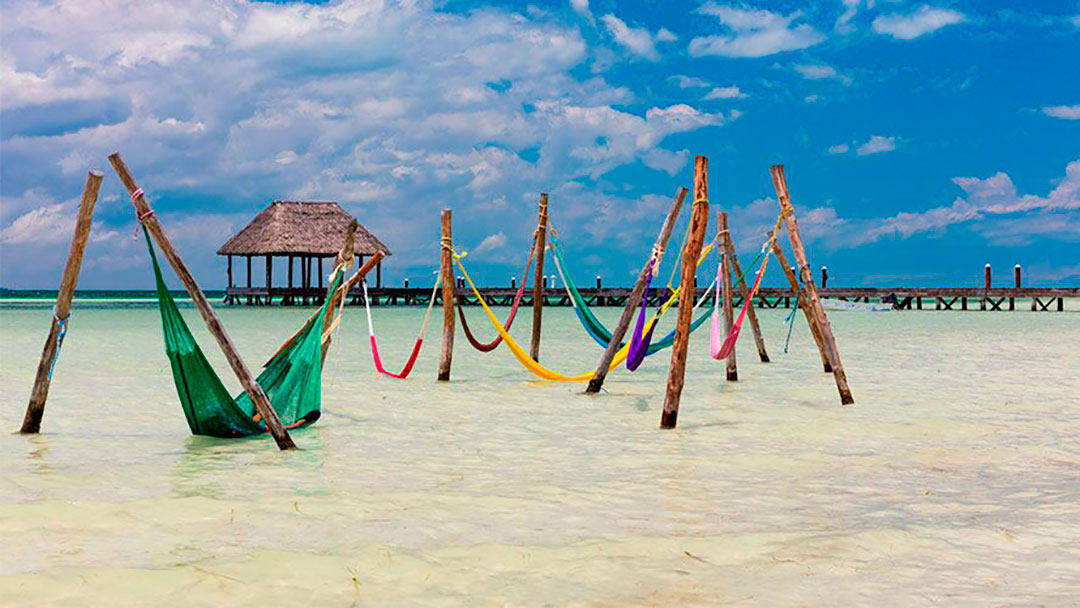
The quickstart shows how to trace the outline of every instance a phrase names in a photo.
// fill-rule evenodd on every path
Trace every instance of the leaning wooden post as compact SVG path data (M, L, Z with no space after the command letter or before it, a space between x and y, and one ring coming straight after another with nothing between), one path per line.
M236 348L220 320L172 244L146 199L119 153L114 153L107 157L130 194L140 222L147 230L187 290L210 332L214 337L245 391L261 416L280 449L297 449L295 444L281 423L267 396L238 354Z
M450 376L455 329L455 318L454 309L455 289L453 261L452 221L452 213L450 209L443 209L441 213L441 268L443 317L443 332L442 349L438 369L438 381L448 381Z
M831 357L823 339L815 318L811 310L805 294L801 288L794 268L789 265L782 248L777 241L773 241L773 251L791 286L792 291L796 294L798 307L802 310L805 316L813 338L818 349L822 362L824 373L832 373Z
M721 273L722 303L722 311L725 328L725 335L729 335L732 330L734 323L733 297L734 293L731 276L732 268L732 260L731 250L728 245L729 241L728 226L726 213L718 211L717 220L719 233L722 238ZM726 380L731 381L737 381L738 377L736 356L736 352L733 348L725 362L726 372Z
M989 291L991 287L992 280L991 265L987 262L984 267L984 294L980 302L980 309L985 311L987 308L987 304L989 297Z
M616 352L620 349L626 333L644 294L646 280L652 268L658 267L661 262L662 256L682 207L687 191L686 187L679 187L653 247L653 254L642 268L627 301L618 323L590 381L586 390L587 393L596 393L600 391ZM601 278L598 274L596 278L597 291L601 290Z
M339 288L344 285L345 280L338 289L334 289L334 280L330 280L327 292L324 298L327 312L324 316L322 330L322 359L325 359L331 340L329 332L333 324L334 312L345 296L346 292ZM335 259L334 270L344 274L352 265L354 261L355 239L355 234L358 228L358 222L354 217L347 229L345 237L345 243Z
M842 404L853 404L854 400L848 384L832 329L820 300L809 265L788 191L782 165L773 165L770 171L775 190L780 203L782 215L807 297L808 304L818 324L823 339L831 356L832 369Z
M543 300L545 278L543 273L544 267L544 254L546 246L546 235L548 219L548 194L541 192L539 203L539 217L536 238L536 247L535 276L533 294L533 312L530 357L539 362Z
M744 300L749 302L747 306L747 316L750 323L760 360L768 363L770 359L767 353L763 337L747 283L737 256L729 230L725 227L721 229L723 238L724 249L730 256L731 268L738 279L738 287Z
M690 225L690 237L687 241L681 259L681 274L678 316L665 395L665 401L661 421L661 428L676 428L678 410L685 379L685 368L693 313L697 262L703 245L708 219L708 162L706 157L699 156L695 158L693 191L694 195Z
M27 434L39 432L55 363L67 330L71 303L81 267L82 259L91 230L93 209L96 203L103 175L101 171L93 170L88 173L78 211L77 219L67 260L63 273L55 306L50 331L46 339L30 398L20 432Z

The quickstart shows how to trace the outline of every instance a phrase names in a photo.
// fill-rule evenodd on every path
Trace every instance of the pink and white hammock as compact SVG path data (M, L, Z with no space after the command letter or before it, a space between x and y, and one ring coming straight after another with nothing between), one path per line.
M714 309L711 317L710 334L710 354L713 359L720 360L728 358L733 352L748 310L754 297L760 288L771 250L772 238L762 247L765 255L754 283L745 300L738 316L729 332L725 336L719 307L721 298L720 288L723 277L723 262L718 264L714 301Z
M441 282L441 273L435 283L424 318L422 327L416 339L409 357L400 372L394 373L386 370L382 363L378 348L372 320L371 309L366 280L362 282L367 320L369 328L370 344L373 358L376 369L381 374L400 379L406 379L418 358L429 323L436 295Z

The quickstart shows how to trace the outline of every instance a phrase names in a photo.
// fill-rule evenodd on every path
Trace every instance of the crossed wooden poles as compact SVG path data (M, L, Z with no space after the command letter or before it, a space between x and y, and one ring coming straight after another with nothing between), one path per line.
M110 162L129 193L140 223L144 226L185 287L204 322L222 350L230 366L261 416L279 448L283 450L295 449L296 445L280 421L267 396L237 352L236 348L220 320L168 237L164 229L119 153L108 156ZM103 175L98 171L91 171L84 189L73 239L58 295L53 322L45 344L31 396L20 433L39 433L53 369L66 329L70 307L91 225L92 214ZM353 263L353 246L356 224L353 222L347 235L346 246L338 255L338 262L343 264L342 273ZM344 291L326 293L331 307L343 297ZM370 262L356 274L360 277L375 265ZM324 351L329 339L328 332L323 335Z
M268 398L240 357L220 320L172 244L146 198L118 152L108 158L130 195L139 219L183 283L199 313L280 449L296 449L295 443L281 423ZM661 428L675 428L683 386L694 302L697 261L704 245L709 210L707 157L695 157L691 216L688 237L681 253L681 294L661 423ZM91 170L84 186L72 242L60 284L53 317L20 433L39 433L55 363L67 330L71 304L92 223L92 216L104 174ZM830 324L820 300L796 220L782 165L773 165L770 172L799 274L790 266L777 240L772 240L772 248L797 297L819 351L824 371L833 374L843 404L854 403ZM660 262L688 192L679 187L656 240L650 260L642 268L586 392L598 393L644 294L647 276ZM454 337L454 289L451 210L442 211L441 262L444 322L443 342L437 379L449 381ZM736 255L725 213L718 213L718 245L721 249L724 320L728 332L733 323L731 271L735 272L744 302L752 299ZM541 193L536 243L537 251L533 305L531 356L538 361L543 301L543 256L548 225L548 195ZM349 287L365 275L379 261L376 255L343 286L326 294L331 309L345 297ZM770 361L752 303L747 312L761 362ZM337 260L345 269L353 264L354 220ZM730 382L738 379L734 350L726 360L726 376ZM329 342L329 321L324 321L323 354Z

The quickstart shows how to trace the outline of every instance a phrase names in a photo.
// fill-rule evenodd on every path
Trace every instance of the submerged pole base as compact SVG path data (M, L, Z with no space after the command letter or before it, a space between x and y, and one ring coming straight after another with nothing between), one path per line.
M672 429L676 428L677 423L678 411L676 410L671 411L665 410L662 415L660 428L665 429Z

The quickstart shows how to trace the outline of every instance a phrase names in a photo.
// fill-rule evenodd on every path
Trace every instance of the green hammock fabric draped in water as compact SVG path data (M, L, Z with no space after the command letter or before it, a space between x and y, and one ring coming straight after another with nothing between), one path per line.
M579 321L590 337L600 346L607 347L612 337L612 333L595 315L579 291L568 269L563 278L567 290L574 303L574 310ZM651 355L673 345L675 330L673 330L660 339L651 343L646 350L646 355ZM565 268L565 260L562 254L557 238L552 236L552 250L560 265ZM693 332L709 319L711 311L707 310L692 321L690 331Z
M191 333L165 283L150 238L143 228L154 270L166 353L170 362L174 381L187 422L192 434L228 438L250 436L266 432L265 423L254 421L255 408L246 392L234 398L229 393L211 366ZM328 304L324 303L319 315L307 323L295 340L272 359L256 379L265 392L285 428L296 428L309 425L321 416L322 328ZM333 283L334 290L340 284L343 274L339 272Z

